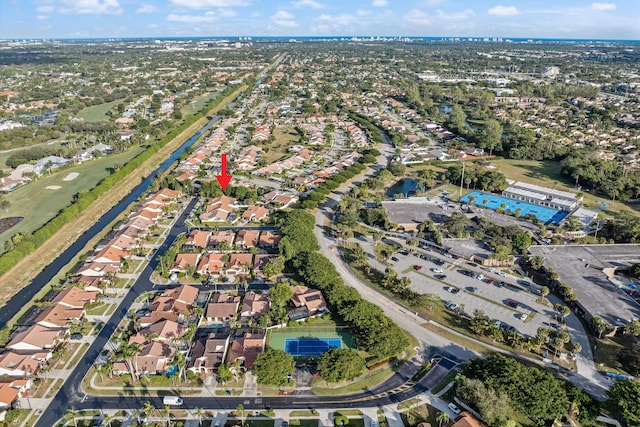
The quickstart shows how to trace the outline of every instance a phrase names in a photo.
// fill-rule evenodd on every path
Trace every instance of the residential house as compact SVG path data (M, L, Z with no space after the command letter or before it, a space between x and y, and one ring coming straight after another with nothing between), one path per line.
M241 317L245 320L256 320L269 311L270 303L270 299L268 295L254 292L253 290L245 294L241 310Z
M145 343L148 341L155 341L168 342L179 339L183 336L187 329L186 325L183 323L178 323L171 320L163 319L146 327L141 329L135 334L130 337L129 343L133 342L141 344Z
M23 353L29 352L34 353L40 353L44 350L53 350L64 338L67 330L60 328L50 328L36 324L19 333L6 345L6 348Z
M188 285L183 285L178 287L166 290L163 294L154 299L148 309L148 313L144 316L140 317L140 322L143 328L164 319L180 323L185 322L185 316L192 313L198 293L198 289Z
M169 270L169 272L182 273L187 271L189 267L193 267L194 271L196 270L198 265L198 260L201 254L195 253L180 253L176 255L176 259L173 265Z
M258 247L265 249L272 249L277 248L282 237L282 234L276 231L271 231L267 230L260 233Z
M311 315L322 313L327 311L326 302L320 290L312 289L308 287L296 285L292 287L293 294L291 301L295 307L306 306L308 309Z
M77 274L84 277L89 277L98 278L104 277L110 274L115 275L119 270L119 264L109 263L91 262L89 263L85 263L77 272Z
M196 230L191 231L187 239L186 245L187 245L193 248L198 248L203 249L207 248L209 242L209 238L211 235L211 231L200 230L196 229Z
M229 364L232 364L238 362L246 369L252 369L256 359L264 350L265 341L266 335L262 333L253 333L245 332L242 337L236 339L232 342L227 360Z
M176 350L165 342L153 341L144 345L141 351L133 360L133 368L136 373L141 374L147 373L153 375L162 373L168 368L173 355ZM127 362L118 362L113 364L113 372L120 374L125 374L130 372Z
M224 259L226 255L221 253L205 253L201 258L195 273L202 275L219 276L223 271L225 266Z
M239 296L232 296L232 295L216 293L212 297L207 307L205 314L206 321L210 323L228 323L235 315L238 309L240 298Z
M253 265L253 254L249 253L230 253L229 260L225 268L225 272L227 276L240 275L245 275L249 274Z
M0 411L3 411L12 408L19 398L25 395L26 391L31 387L31 379L15 379L9 378L7 379L0 379ZM4 412L2 416L4 419Z
M469 412L463 410L455 420L451 427L488 427L483 423L479 419Z
M242 219L246 221L252 221L259 222L265 219L269 215L269 210L263 206L249 205L247 209L242 213Z
M214 372L224 361L226 356L229 343L229 333L223 333L218 331L195 341L191 353L187 369L199 374L209 374Z
M56 296L52 302L52 304L57 304L72 308L83 308L87 304L95 302L101 292L87 291L78 287L72 286L63 290Z
M238 199L223 195L210 200L208 204L206 205L203 213L201 213L199 219L203 222L224 222L231 219L230 215L238 207L236 204Z
M46 352L30 354L20 354L12 351L8 351L0 355L0 377L24 377L28 375L36 374L45 361L51 357L51 352Z
M83 308L73 308L60 304L54 304L45 308L35 319L36 324L44 327L53 328L66 328L71 326L71 324L78 321L84 317L86 313Z
M242 229L244 230L239 230L236 234L235 240L235 244L245 249L248 248L256 247L258 242L259 230L254 230Z
M122 259L130 256L129 252L117 248L113 246L107 246L96 254L92 261L94 263L99 263L120 264Z
M233 247L233 241L236 235L233 231L227 230L218 230L213 232L209 238L209 246L213 248L219 247L221 242L227 242L225 246L229 248Z
M263 270L265 266L273 259L278 256L274 254L256 254L254 257L253 271L255 275L262 276L264 275Z

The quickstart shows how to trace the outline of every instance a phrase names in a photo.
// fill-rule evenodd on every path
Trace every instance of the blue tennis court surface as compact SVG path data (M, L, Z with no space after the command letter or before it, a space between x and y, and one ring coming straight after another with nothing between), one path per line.
M473 203L474 205L495 210L502 207L505 213L515 213L519 208L520 212L520 217L524 217L529 214L533 215L541 222L547 224L552 224L560 222L569 212L561 211L516 200L478 191L473 191L463 196L459 200L465 203L470 203L470 196L474 198Z
M339 348L342 346L342 342L341 338L326 338L304 337L298 338L285 338L285 352L294 356L317 356L327 351L332 348Z

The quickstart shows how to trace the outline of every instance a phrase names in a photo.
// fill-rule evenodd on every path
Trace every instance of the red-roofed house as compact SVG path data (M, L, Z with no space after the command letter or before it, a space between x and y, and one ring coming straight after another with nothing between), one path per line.
M225 254L219 253L206 253L201 258L196 271L198 274L203 275L219 276L223 270L225 265L223 259L225 256Z
M313 315L327 311L326 301L325 301L321 291L309 288L305 286L292 286L293 295L291 299L294 306L297 307L306 306L312 316Z
M186 271L189 266L193 266L195 270L198 265L198 261L200 254L196 253L181 253L176 255L176 259L174 263L169 272L181 273Z
M262 353L264 349L265 339L266 335L259 333L246 333L240 338L232 342L228 357L228 364L232 364L238 362L246 369L252 369L257 356Z
M253 254L249 253L231 253L225 271L228 276L239 275L244 275L249 274L251 269L253 265Z
M256 320L261 316L265 314L269 311L270 300L268 295L264 294L260 294L253 291L249 291L251 292L246 293L241 310L241 317L247 320L253 319Z
M243 248L247 248L256 247L258 242L258 238L259 232L258 230L248 230L244 229L237 231L235 239L235 243Z

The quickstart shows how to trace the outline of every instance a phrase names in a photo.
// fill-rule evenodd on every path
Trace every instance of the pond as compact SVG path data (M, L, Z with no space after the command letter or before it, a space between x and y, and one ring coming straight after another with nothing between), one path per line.
M415 195L417 189L417 181L409 178L405 178L398 181L392 186L388 190L386 194L386 198L391 198L397 194L402 194L406 197Z

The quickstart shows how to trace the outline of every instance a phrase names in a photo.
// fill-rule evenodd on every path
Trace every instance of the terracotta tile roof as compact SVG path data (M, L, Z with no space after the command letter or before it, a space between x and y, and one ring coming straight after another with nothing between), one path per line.
M221 272L225 265L223 259L225 256L225 254L217 253L208 253L203 255L201 259L197 268L198 274L208 274L217 275Z
M270 300L268 295L263 294L259 294L253 291L249 291L245 296L243 302L241 313L246 316L251 316L255 318L258 318L262 315L267 313L269 309Z
M258 230L239 230L236 235L235 240L236 244L240 244L246 247L254 247L257 245L259 232Z
M240 300L240 296L233 296L225 294L214 294L211 299L211 302L208 304L206 312L206 318L212 320L217 319L220 321L232 319L237 311Z
M295 307L306 306L312 314L321 309L326 308L326 303L322 294L321 291L302 286L292 286L293 295L291 300Z
M52 304L60 304L68 307L81 308L86 304L95 301L100 293L95 291L86 291L78 287L72 286L61 291L52 302Z
M460 413L452 427L488 427L473 415L466 411Z
M49 328L36 324L19 333L7 344L7 348L19 350L22 349L43 349L52 348L58 341L62 339L65 333L65 329L55 329Z
M229 352L228 361L230 362L241 361L244 367L251 370L255 361L259 354L263 352L264 349L265 335L258 333L245 333L243 337L235 340L232 344Z
M66 327L71 323L84 317L85 312L83 308L72 308L59 304L55 304L45 308L36 318L34 322L43 326L56 327Z

